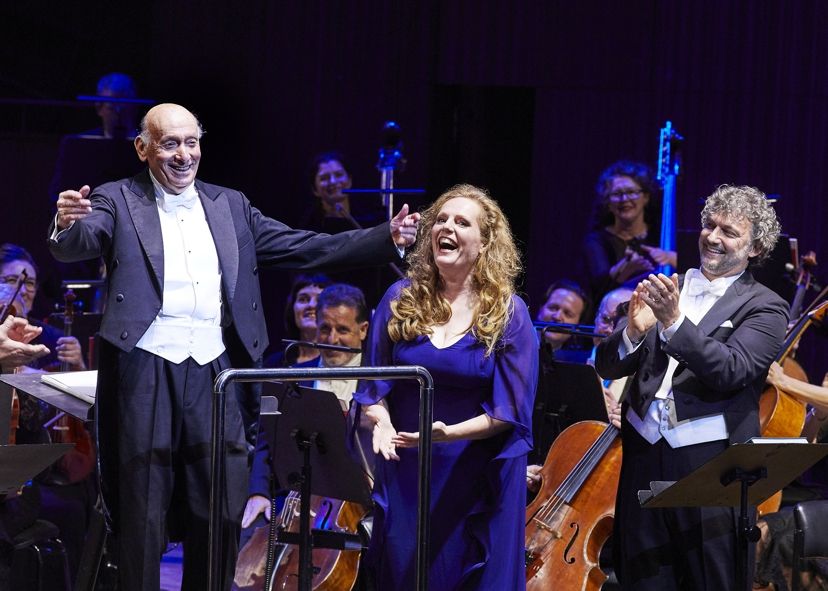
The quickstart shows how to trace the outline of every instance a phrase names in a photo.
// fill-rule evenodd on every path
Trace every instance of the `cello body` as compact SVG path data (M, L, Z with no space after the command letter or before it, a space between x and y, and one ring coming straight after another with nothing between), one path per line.
M562 432L552 444L541 472L542 484L538 494L526 510L526 579L528 591L553 590L558 591L599 590L607 577L599 568L598 559L601 548L612 532L616 492L620 475L621 444L616 427L596 421L585 421L574 424Z
M299 546L279 543L277 538L274 550L274 573L271 586L267 588L264 581L266 556L268 549L268 525L257 529L246 545L240 550L232 590L237 591L290 591L298 589L299 571ZM316 591L351 591L356 580L360 556L359 552L316 548L311 552L315 571L311 587ZM356 533L358 524L367 512L363 506L357 503L313 495L311 499L311 528ZM300 504L298 492L290 492L280 516L273 516L286 531L298 533Z

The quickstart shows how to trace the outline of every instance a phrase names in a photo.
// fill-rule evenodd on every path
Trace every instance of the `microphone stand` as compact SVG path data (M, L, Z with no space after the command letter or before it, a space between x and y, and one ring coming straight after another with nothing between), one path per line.
M395 121L387 121L383 124L381 145L379 152L379 159L376 166L380 173L380 189L346 189L341 192L345 194L354 194L379 193L382 197L387 219L392 219L394 215L394 194L425 194L425 189L394 189L394 176L395 170L404 171L406 160L402 153L401 129Z
M304 347L317 349L351 353L361 353L363 349L344 346L312 342L313 341L307 341L288 339L283 339L280 341L288 346L285 349L285 359L290 349L296 347Z
M568 334L575 336L579 336L605 339L607 335L595 332L595 326L589 325L572 324L540 321L534 321L532 325L543 333L548 332L552 332Z

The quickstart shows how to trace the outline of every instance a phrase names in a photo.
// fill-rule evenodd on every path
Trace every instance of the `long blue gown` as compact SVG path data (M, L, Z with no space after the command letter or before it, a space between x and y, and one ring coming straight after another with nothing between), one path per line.
M434 377L434 419L451 425L485 413L512 425L511 429L488 439L434 444L432 449L430 565L429 584L430 590L513 590L525 588L524 549L525 482L527 453L531 450L531 421L537 377L537 341L527 307L519 297L513 297L513 313L501 341L490 356L484 357L485 347L469 332L453 345L439 349L425 335L410 341L391 342L387 330L391 302L396 298L402 285L398 282L387 291L372 322L368 358L368 365L423 365ZM386 461L378 454L374 490L375 512L373 532L367 560L374 570L378 590L405 590L414 588L416 561L417 449L398 449L399 461ZM413 381L363 381L354 399L365 405L387 398L392 423L398 431L418 432L419 386Z

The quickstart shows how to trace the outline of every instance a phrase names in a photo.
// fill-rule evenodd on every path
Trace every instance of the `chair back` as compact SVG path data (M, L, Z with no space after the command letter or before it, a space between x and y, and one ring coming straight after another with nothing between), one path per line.
M828 516L828 500L816 500L798 503L794 508L794 525L795 523L791 591L797 591L801 589L801 573L804 569L804 560L813 557L828 557Z

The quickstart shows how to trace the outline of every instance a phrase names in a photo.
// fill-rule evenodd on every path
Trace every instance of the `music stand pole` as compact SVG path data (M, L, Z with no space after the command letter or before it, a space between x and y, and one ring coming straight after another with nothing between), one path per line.
M301 488L300 497L301 501L300 512L300 565L298 591L312 591L313 568L312 559L312 553L313 543L311 533L310 520L311 487L312 469L310 457L311 449L316 442L317 433L313 433L306 437L300 432L295 431L291 434L303 455L303 465L301 479Z
M767 470L764 466L752 471L735 468L721 477L721 485L725 487L738 480L740 484L740 508L737 531L737 543L738 547L735 589L738 589L740 585L746 585L746 591L752 591L752 578L748 572L750 544L757 542L761 534L757 526L750 524L748 513L748 488L759 480L767 478Z

